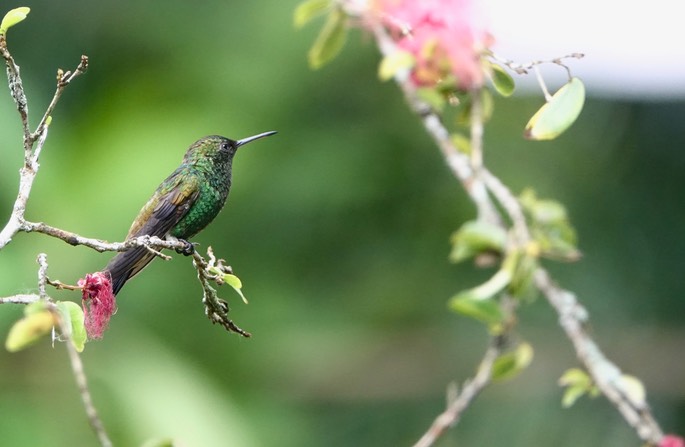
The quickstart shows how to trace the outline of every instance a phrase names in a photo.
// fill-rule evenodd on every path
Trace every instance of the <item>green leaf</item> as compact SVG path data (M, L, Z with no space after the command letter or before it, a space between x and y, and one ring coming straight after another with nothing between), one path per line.
M332 4L332 0L308 0L299 4L294 11L294 24L297 29L302 27L313 19L323 14L331 8Z
M462 126L470 126L473 107L473 100L471 96L473 94L470 94L462 98L460 107L455 119L456 124ZM481 112L480 115L483 123L487 122L491 117L494 110L494 101L492 95L488 89L480 89Z
M174 447L173 439L171 438L160 438L158 439L151 439L144 442L141 447Z
M310 67L314 69L318 69L331 60L340 52L345 43L347 35L347 29L346 24L347 16L340 8L336 8L329 14L325 24L308 53L308 59Z
M505 69L499 65L495 64L491 64L492 72L491 70L492 77L491 77L493 85L495 89L498 93L504 97L508 97L512 95L515 89L515 83L513 79Z
M55 323L53 314L48 309L43 311L32 313L16 322L10 330L6 342L6 349L11 352L15 352L25 348L35 342L43 336L51 331Z
M502 322L504 315L497 301L490 299L484 300L475 298L474 296L468 294L468 292L463 292L450 299L449 306L452 310L463 315L470 317L488 324L497 324Z
M72 344L78 352L83 352L87 338L87 334L84 324L84 316L82 308L76 303L69 301L59 301L56 304L64 323L64 324L69 332L70 339Z
M529 121L525 128L524 137L533 140L547 140L554 139L566 130L575 122L581 111L584 103L585 95L585 90L584 85L580 79L574 77L557 91L548 102L539 109Z
M590 385L592 381L590 377L584 370L577 368L570 368L559 378L558 383L561 386L568 386L576 384Z
M492 299L507 286L511 280L512 274L515 267L516 256L510 255L503 261L501 269L486 282L474 288L459 293L450 299L448 306L454 311L473 318L491 325L495 325L502 322L505 316L497 300Z
M471 142L469 138L464 135L460 133L454 133L450 135L450 139L453 145L461 152L470 156L471 152Z
M460 293L458 296L468 296L474 300L487 300L493 297L504 289L510 282L512 278L512 270L503 265L501 269L486 282L476 287Z
M437 89L432 87L428 88L425 87L417 89L416 93L420 100L426 103L434 110L439 113L442 112L447 102L443 93Z
M566 389L562 398L562 408L568 408L574 404L579 398L586 394L588 394L593 397L597 395L597 388L594 384L590 376L584 371L578 368L571 368L564 373L560 378L558 382L560 386L565 386Z
M451 237L452 250L449 256L449 260L456 263L485 252L495 252L500 253L504 250L507 239L507 234L505 230L495 225L479 220L475 220L464 223Z
M511 281L508 287L508 292L513 296L517 298L531 301L537 296L537 289L534 285L533 276L539 265L537 258L527 253L522 253L519 258Z
M563 205L555 201L538 199L532 189L527 189L520 195L520 201L527 215L531 221L531 234L534 240L538 244L540 253L550 258L559 259L567 261L574 261L580 258L580 253L577 247L577 238L576 233L568 218L567 212Z
M492 380L504 380L512 378L529 366L533 357L533 349L531 345L527 343L520 343L514 351L499 356L494 362L492 370Z
M11 10L5 15L0 23L0 35L5 35L8 29L13 26L22 21L26 18L30 11L30 7L20 7Z
M386 81L392 79L400 70L407 70L411 68L415 65L416 61L413 55L405 51L398 50L389 55L384 57L379 65L378 76L381 81Z
M39 300L34 302L27 305L24 309L24 315L27 316L44 311L47 309L46 302L45 300Z
M577 400L588 392L587 388L579 385L574 385L566 388L563 395L561 404L563 408L570 408Z
M232 274L226 274L223 276L223 280L235 290L241 297L245 304L249 303L241 290L242 288L242 283L240 279L236 276Z

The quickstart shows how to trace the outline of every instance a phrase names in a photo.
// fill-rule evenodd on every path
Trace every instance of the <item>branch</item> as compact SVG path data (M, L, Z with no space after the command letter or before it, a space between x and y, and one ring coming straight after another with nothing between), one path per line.
M606 357L585 329L585 325L589 317L587 311L577 300L573 293L563 289L556 285L544 269L538 269L535 274L534 279L536 285L554 308L559 316L559 323L574 346L577 356L592 377L596 385L621 413L626 421L634 428L642 440L654 445L658 445L663 435L646 402L636 399L633 393L629 392L621 379L623 374L619 368Z
M513 229L513 244L523 247L531 240L524 213L518 200L501 181L484 167L478 164L481 160L482 128L472 122L471 134L472 144L477 148L475 162L454 145L447 129L436 112L420 98L406 73L400 72L395 75L395 80L412 110L420 117L427 131L441 151L447 164L477 207L479 217L499 225L507 231L503 221L511 221ZM619 411L643 441L657 445L663 436L658 424L654 419L646 402L638 402L620 381L621 371L615 364L608 360L584 328L583 324L588 318L586 309L579 304L574 294L558 287L543 268L538 268L534 277L535 285L545 296L559 316L560 324L573 345L577 356L588 371L600 390ZM464 390L459 404L454 402L435 422L418 445L429 446L439 433L457 420L461 412L488 382L484 379L477 380L483 368ZM397 51L394 43L383 27L376 25L373 29L382 56L387 56ZM505 61L510 68L523 70L535 67L545 61L537 61L525 66L516 67L509 61ZM560 58L551 62L565 67ZM581 54L573 54L566 57L580 58ZM482 363L488 362L490 350ZM472 99L479 97L472 93ZM502 212L498 209L497 204L501 206Z
M40 300L42 298L36 294L18 294L13 296L5 297L0 297L0 304L22 304L27 305L35 302Z
M79 354L71 341L71 326L67 324L61 315L57 307L49 298L45 293L45 289L48 282L47 271L48 266L47 261L47 256L42 252L38 257L39 268L38 275L38 282L40 293L40 297L46 301L48 310L53 314L60 328L60 332L68 353L73 374L75 378L90 425L100 440L100 444L104 447L111 447L112 444L106 432L92 400L82 362Z
M20 181L18 193L13 208L12 213L6 225L0 233L0 250L8 244L16 233L20 231L25 223L24 217L26 206L34 180L39 168L38 160L48 133L48 127L51 120L51 116L64 89L76 77L85 72L88 66L88 58L83 55L77 68L72 72L63 73L62 69L58 70L56 91L35 132L31 132L29 125L28 105L20 74L20 69L7 49L5 36L0 36L0 53L5 61L10 92L19 113L23 130L24 164L20 171Z
M84 237L76 233L54 227L41 222L33 223L35 222L24 221L20 228L21 231L30 232L38 232L61 240L73 246L82 245L93 249L99 252L111 251L120 252L129 250L136 247L144 247L152 249L167 249L180 250L186 248L186 244L180 241L170 240L165 240L158 237L145 235L130 239L123 242L110 242L100 239ZM155 254L166 259L166 255L156 252Z
M210 247L208 250L208 255L211 260L209 264L197 251L193 251L193 264L197 271L197 275L203 290L203 303L205 306L205 312L212 323L218 323L224 327L227 331L237 333L246 338L251 337L251 334L237 326L232 320L228 318L229 308L228 303L224 300L220 299L216 290L211 286L210 281L221 282L220 275L212 274L210 270L218 269L224 273L230 273L230 267L223 266L221 262L214 266L216 258L214 257Z
M65 345L68 353L73 374L75 378L88 419L91 427L96 434L100 442L103 447L111 447L112 443L108 436L103 424L93 403L92 397L88 387L87 380L82 362L79 354L76 349L66 335ZM64 324L63 320L59 317L60 331L63 335L70 329Z
M491 382L492 372L494 363L501 353L502 345L502 337L493 337L491 341L490 345L481 361L474 377L465 382L460 393L448 401L448 405L445 411L436 418L430 427L413 447L429 447L433 445L444 432L455 425L460 419L461 415L482 390Z

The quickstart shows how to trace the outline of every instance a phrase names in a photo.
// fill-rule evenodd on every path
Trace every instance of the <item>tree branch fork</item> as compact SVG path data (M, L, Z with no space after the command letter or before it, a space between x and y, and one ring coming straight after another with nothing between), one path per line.
M509 233L509 248L514 250L526 247L532 240L523 208L518 199L503 182L482 164L482 148L483 120L478 102L479 92L472 92L471 127L470 131L472 151L471 156L459 150L450 137L450 133L439 114L421 98L406 72L400 71L393 77L409 106L422 121L425 129L443 154L446 164L476 206L478 218L500 227ZM623 381L618 379L622 376L621 369L607 358L585 328L590 314L573 293L560 287L543 267L538 267L533 276L534 285L557 313L561 327L575 349L576 355L600 391L617 409L642 440L652 445L658 445L664 436L647 403L636 398ZM448 398L448 408L437 417L429 429L414 446L427 447L432 445L446 429L456 424L462 413L479 392L483 390L490 382L488 375L501 346L494 341L498 336L493 336L489 347L484 356L474 377L466 381L460 393ZM382 26L376 25L372 30L379 49L384 58L398 51L395 43ZM501 302L504 307L511 306L506 299ZM506 313L512 309L503 309Z

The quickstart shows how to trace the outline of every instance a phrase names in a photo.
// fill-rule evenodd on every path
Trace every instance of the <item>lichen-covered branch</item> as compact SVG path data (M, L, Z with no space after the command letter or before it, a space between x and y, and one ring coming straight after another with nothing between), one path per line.
M394 77L410 107L421 119L425 128L440 149L450 170L460 182L477 208L479 217L509 230L503 222L511 222L513 245L524 248L531 240L525 216L521 204L501 180L481 165L482 128L472 122L471 134L472 146L477 148L476 159L460 152L453 142L439 115L417 93L416 87L409 81L407 74L400 71ZM604 395L611 401L643 441L657 446L663 435L646 402L637 402L622 382L620 369L607 358L584 328L588 313L578 302L574 294L559 287L553 282L545 269L539 267L534 274L535 284L559 315L560 324L573 345L577 356ZM418 445L430 446L451 420L455 421L477 393L469 392L457 406L459 411L448 410L439 417ZM373 31L383 57L397 52L394 42L382 26L374 26ZM470 382L471 387L480 391L489 381L482 379ZM489 358L487 352L484 361Z
M97 436L102 447L111 447L112 443L107 433L95 407L88 385L82 361L80 356L74 345L71 341L71 325L66 323L57 306L46 293L46 287L49 281L47 275L48 264L46 255L42 253L38 257L39 268L38 273L38 287L40 292L36 301L42 300L46 305L46 309L53 314L54 319L59 327L60 337L66 347L74 377L91 427Z
M22 304L26 305L37 301L42 298L37 294L18 294L12 296L4 297L0 297L0 304Z
M211 261L209 263L195 251L193 253L193 263L197 271L197 275L203 290L203 303L205 306L205 313L212 323L217 323L221 325L230 332L234 332L247 338L252 337L250 333L240 328L228 317L229 307L227 302L219 298L217 291L211 286L210 281L220 281L220 276L211 272L213 266L209 264L216 262L210 247L207 252ZM220 273L230 273L225 267L219 266Z
M491 342L483 357L473 378L466 381L456 396L449 398L447 407L444 412L439 415L424 434L414 445L414 447L430 447L443 435L445 431L454 426L459 420L462 414L483 389L491 382L493 366L496 360L501 353L502 343L501 338L496 336L492 338Z
M647 403L639 399L627 389L621 370L605 356L597 344L592 338L585 327L589 317L587 311L578 301L575 294L559 287L544 269L538 269L535 273L534 279L537 287L544 295L556 311L559 317L559 323L574 346L578 358L592 377L597 387L613 404L619 411L627 422L635 429L642 440L653 445L659 444L663 434L658 424L652 415Z
M24 216L27 203L35 177L39 168L38 160L47 136L52 114L65 88L73 79L86 71L88 64L88 58L84 55L75 70L64 73L58 69L56 91L35 132L30 131L28 105L20 74L20 68L17 64L7 48L5 35L0 35L0 54L6 62L8 81L10 93L17 107L22 122L24 154L24 164L20 170L20 181L18 193L13 206L12 213L7 223L0 233L0 250L10 242L16 233L22 230L25 223Z

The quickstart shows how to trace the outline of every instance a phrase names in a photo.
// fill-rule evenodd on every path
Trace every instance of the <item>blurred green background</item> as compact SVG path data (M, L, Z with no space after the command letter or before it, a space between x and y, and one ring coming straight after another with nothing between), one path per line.
M234 321L254 335L249 341L225 332L204 318L200 291L190 260L176 255L171 262L156 261L119 293L119 309L102 341L89 343L83 355L95 402L116 446L137 446L152 438L174 437L181 446L400 446L413 444L444 407L446 385L472 375L488 339L481 325L447 311L446 300L459 290L478 284L491 272L447 263L449 235L475 211L394 85L379 83L375 73L378 57L371 38L355 32L337 61L315 73L306 68L306 53L319 26L295 32L290 21L296 1L208 2L161 1L127 2L72 1L3 1L2 12L17 6L33 7L28 20L9 31L9 47L21 67L34 126L52 95L56 68L73 69L82 53L89 55L92 67L67 90L55 114L26 217L110 242L122 239L138 210L163 178L177 166L187 146L201 136L215 133L237 138L275 129L279 135L247 147L235 158L233 187L226 210L195 240L228 260L244 283L248 306L227 288L220 293L231 302ZM579 233L583 259L577 264L549 265L558 281L578 294L591 313L592 332L612 360L643 380L656 415L666 431L685 433L685 345L683 285L685 157L684 101L654 103L590 99L577 124L556 142L533 143L522 140L522 128L542 99L518 94L513 100L497 100L494 118L486 129L486 162L515 192L532 185L540 195L564 202ZM640 445L632 430L604 399L582 400L569 410L561 410L558 376L578 362L545 300L520 309L520 336L534 345L536 356L529 370L512 381L490 386L438 445L525 446ZM2 446L95 446L63 347L46 341L15 355L0 349L0 437ZM0 296L36 291L36 254L47 252L51 278L71 283L105 265L110 256L34 234L20 234L0 255ZM4 226L15 196L22 157L20 122L6 88L0 88L0 214ZM0 337L22 314L21 306L0 307ZM79 300L76 293L54 292L55 298Z

